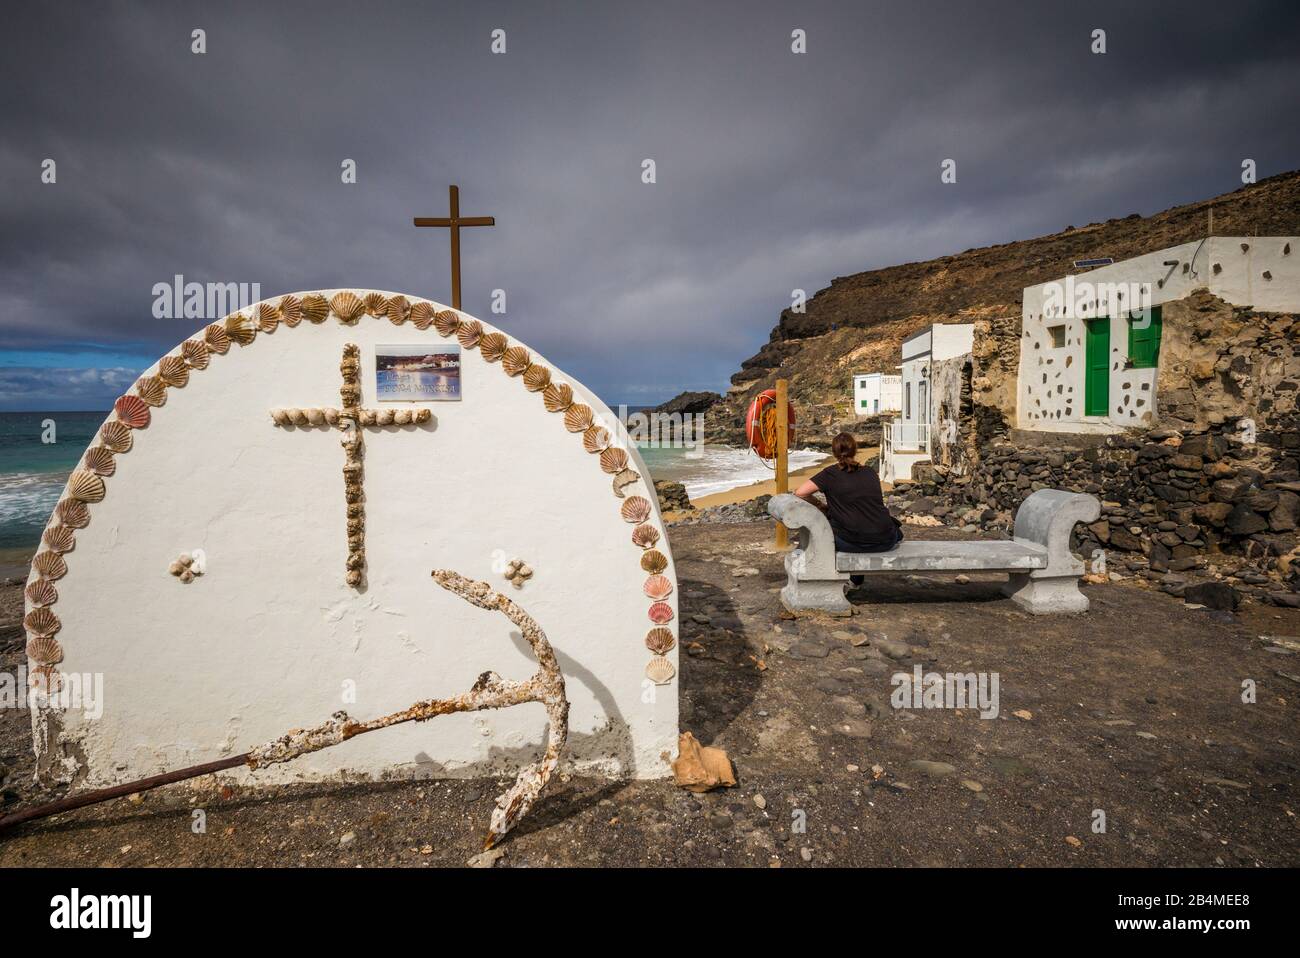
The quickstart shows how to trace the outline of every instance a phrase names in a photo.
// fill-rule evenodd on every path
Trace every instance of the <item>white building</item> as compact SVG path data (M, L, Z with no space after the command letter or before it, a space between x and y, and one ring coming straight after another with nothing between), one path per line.
M1047 431L1107 433L1155 424L1156 393L1163 323L1162 304L1182 299L1202 288L1232 304L1267 311L1293 312L1300 308L1300 237L1225 237L1213 236L1024 289L1017 395L1017 424L1020 428Z
M917 333L903 342L901 349L901 416L885 422L882 435L881 478L890 482L911 478L911 468L915 463L929 460L936 437L932 435L935 425L941 426L939 411L941 399L933 385L937 365L970 355L973 348L974 326L970 324L935 324ZM956 409L948 416L955 421Z
M861 373L854 376L854 397L853 408L856 415L863 416L876 415L883 412L897 412L901 410L902 384L901 375L877 373Z

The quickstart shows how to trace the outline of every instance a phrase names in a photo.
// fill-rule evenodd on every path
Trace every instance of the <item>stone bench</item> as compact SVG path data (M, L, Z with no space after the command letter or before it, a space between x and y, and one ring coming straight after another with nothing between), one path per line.
M1076 522L1094 522L1100 515L1100 504L1094 496L1047 489L1032 493L1017 510L1012 540L992 541L905 540L892 551L876 553L847 553L835 551L833 532L823 512L814 505L791 494L776 495L769 501L768 512L797 535L797 546L784 557L788 580L780 594L783 605L791 612L816 611L836 615L850 615L851 606L843 592L851 574L915 572L994 572L1010 574L1005 592L1018 604L1033 614L1086 611L1090 603L1077 587L1085 565L1070 552L1070 536Z

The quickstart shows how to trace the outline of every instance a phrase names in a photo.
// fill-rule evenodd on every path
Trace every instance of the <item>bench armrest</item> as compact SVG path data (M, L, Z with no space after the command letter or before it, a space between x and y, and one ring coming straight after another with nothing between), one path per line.
M1014 538L1044 546L1048 553L1048 566L1032 574L1036 577L1079 576L1083 571L1083 563L1074 558L1070 550L1070 536L1075 525L1079 522L1091 523L1097 520L1100 514L1100 503L1095 496L1052 489L1042 489L1033 493L1023 501L1016 514L1014 525Z
M790 493L773 496L767 506L771 515L796 534L798 547L786 557L787 571L796 578L811 580L846 580L849 574L839 572L836 566L836 555L833 531L823 512L812 504Z

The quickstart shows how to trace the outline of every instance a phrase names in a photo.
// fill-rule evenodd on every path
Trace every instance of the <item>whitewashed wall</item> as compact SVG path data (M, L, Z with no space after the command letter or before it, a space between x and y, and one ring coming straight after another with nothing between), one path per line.
M854 376L854 393L853 408L856 415L868 416L886 412L898 412L901 408L901 375L876 373L859 373Z
M425 427L365 429L365 496L368 584L359 592L345 585L344 454L337 429L275 428L267 411L274 407L339 406L341 348L351 341L362 348L363 405L373 407L375 346L448 342L436 332L364 316L349 328L332 315L322 324L280 328L213 360L169 396L118 463L105 500L94 505L58 584L65 671L104 673L106 702L102 718L93 722L77 711L67 714L64 742L82 756L87 785L112 783L234 754L297 727L317 724L341 708L362 719L467 690L485 669L519 680L537 670L531 651L504 617L471 606L432 583L430 570L443 567L495 584L537 618L557 652L572 705L567 761L604 773L644 777L665 776L678 732L677 680L646 693L648 606L638 549L607 474L539 397L472 349L462 350L462 401L425 404L435 418ZM533 760L545 741L544 708L533 703L507 710L455 715L381 731L255 774L257 780L498 773ZM166 571L179 552L205 550L207 573L187 586ZM527 560L536 575L517 592L492 567L501 557ZM614 430L616 418L596 396L552 366L555 381L564 381ZM630 448L631 464L644 478L624 492L656 501L645 466ZM356 684L355 704L340 697L348 681ZM657 546L672 560L665 535ZM650 521L663 530L656 505Z
M1085 319L1101 314L1092 311L1080 316L1044 315L1048 286L1066 283L1065 278L1024 289L1018 382L1017 423L1021 429L1105 433L1155 423L1157 369L1128 369L1128 322L1123 315L1110 316L1110 411L1106 417L1085 416ZM1077 274L1074 281L1095 284L1150 284L1151 306L1183 299L1196 289L1205 288L1230 303L1267 311L1294 311L1300 308L1300 237L1210 237ZM1049 328L1064 324L1066 344L1055 348Z

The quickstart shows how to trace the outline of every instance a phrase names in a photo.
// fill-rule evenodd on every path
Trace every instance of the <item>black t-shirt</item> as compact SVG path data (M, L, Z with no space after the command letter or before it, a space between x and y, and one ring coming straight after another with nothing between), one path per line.
M827 517L837 539L862 551L875 551L891 548L897 539L896 526L884 503L878 475L871 467L863 465L853 472L843 470L835 463L813 476L812 481L825 495L828 504Z

